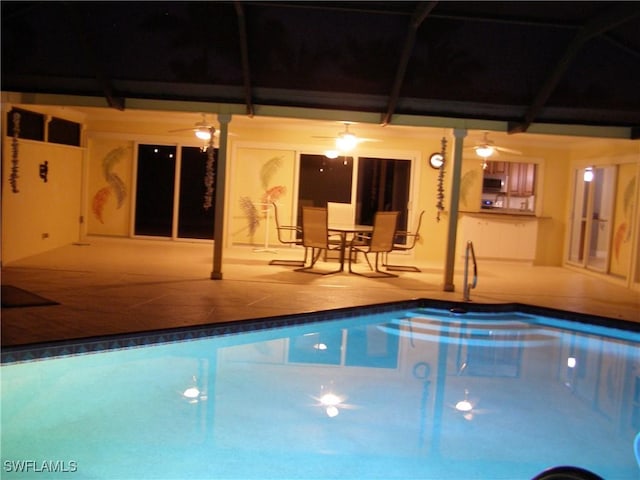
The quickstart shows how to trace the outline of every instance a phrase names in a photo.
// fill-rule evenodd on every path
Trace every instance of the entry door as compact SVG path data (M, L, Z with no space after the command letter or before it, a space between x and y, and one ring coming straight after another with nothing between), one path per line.
M611 250L612 220L613 221L616 167L591 167L576 170L574 182L575 186L572 213L570 242L568 258L568 262L601 272L607 272L609 267L609 257Z

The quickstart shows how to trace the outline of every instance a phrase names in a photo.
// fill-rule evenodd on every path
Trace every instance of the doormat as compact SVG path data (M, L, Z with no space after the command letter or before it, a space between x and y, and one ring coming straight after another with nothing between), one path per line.
M58 305L59 303L48 299L20 288L10 285L2 285L0 294L1 296L1 304L2 308L28 307L37 306Z

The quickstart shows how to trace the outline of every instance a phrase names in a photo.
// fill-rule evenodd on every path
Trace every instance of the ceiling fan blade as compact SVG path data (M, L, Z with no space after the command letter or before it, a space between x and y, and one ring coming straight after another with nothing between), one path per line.
M369 138L359 137L356 135L354 135L356 139L357 142L380 142L383 141L379 139ZM335 139L339 138L339 136L324 136L312 135L311 138L336 140Z
M220 131L213 126L201 126L199 127L195 127L179 129L169 130L168 133L175 133L186 132L190 131L195 132L201 129L205 128L208 130L213 129L214 131L214 137L218 137L220 133ZM230 133L228 135L232 136L236 134Z
M197 130L197 128L191 127L192 128L187 128L171 130L167 131L170 133L175 133L189 131L193 131Z
M521 155L523 153L522 152L504 147L494 146L493 148L499 151L504 153L508 153L517 155Z

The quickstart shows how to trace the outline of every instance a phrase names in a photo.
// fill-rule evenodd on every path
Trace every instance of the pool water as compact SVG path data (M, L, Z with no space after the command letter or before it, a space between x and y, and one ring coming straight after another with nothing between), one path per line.
M585 468L609 480L639 478L640 470L632 445L640 427L640 333L514 312L480 312L454 313L449 310L419 307L213 337L36 360L5 363L2 367L2 478L189 479L338 479L529 479L549 467L568 464Z

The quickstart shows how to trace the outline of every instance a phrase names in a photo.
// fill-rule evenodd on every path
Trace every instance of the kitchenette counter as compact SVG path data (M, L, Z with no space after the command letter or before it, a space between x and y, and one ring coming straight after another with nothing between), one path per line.
M533 219L537 218L534 212L530 211L516 209L500 208L485 208L479 211L461 210L458 212L467 215L487 215L494 216L499 215L506 216L525 217L529 217Z
M476 256L480 258L525 261L531 262L535 260L539 222L544 217L538 217L532 212L511 209L495 208L478 211L460 211L461 217L459 221L459 235L458 240L460 249L468 240L473 242Z
M511 217L515 220L527 219L532 220L542 220L549 219L552 217L538 216L533 212L529 211L524 211L517 209L495 208L490 208L488 209L483 209L478 211L464 210L460 210L459 213L464 215L486 217L503 217L507 218Z

